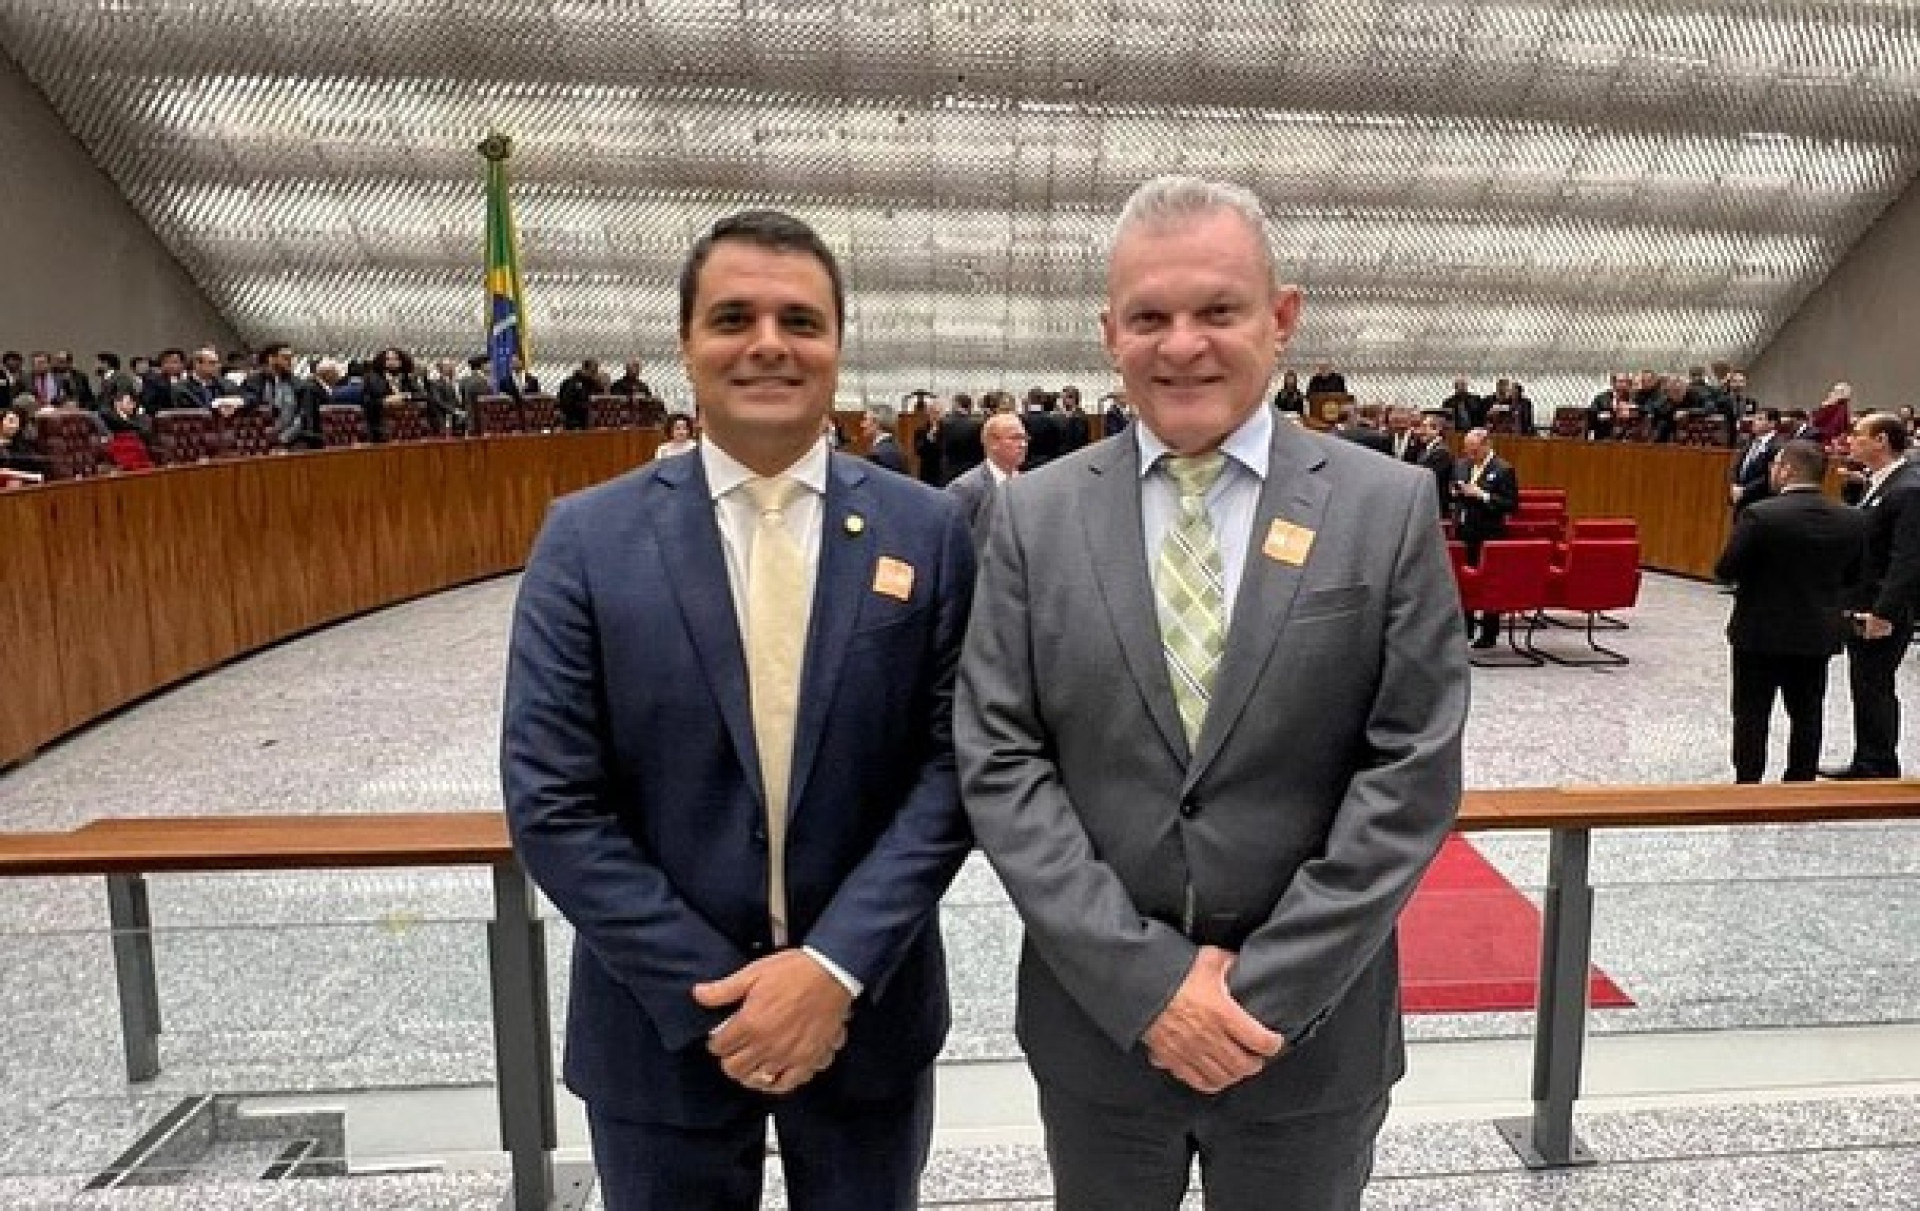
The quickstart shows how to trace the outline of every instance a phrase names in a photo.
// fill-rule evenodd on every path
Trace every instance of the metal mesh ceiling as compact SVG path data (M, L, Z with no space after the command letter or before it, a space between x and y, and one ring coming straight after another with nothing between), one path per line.
M673 277L688 244L718 215L746 205L776 204L809 217L843 256L851 293L842 400L1075 381L1096 394L1114 382L1097 342L1107 226L1132 186L1158 172L1187 171L1248 184L1268 203L1285 274L1309 295L1293 363L1336 362L1363 397L1419 402L1444 393L1452 376L1518 375L1544 403L1583 399L1610 368L1665 368L1754 353L1920 168L1920 0L1784 4L1749 0L1463 3L1312 0L545 0L500 6L468 0L0 0L0 41L245 337L349 354L399 342L426 356L465 355L481 346L482 171L473 145L490 128L514 135L517 207L536 363L554 377L583 356L644 358L654 387L685 401L674 353Z

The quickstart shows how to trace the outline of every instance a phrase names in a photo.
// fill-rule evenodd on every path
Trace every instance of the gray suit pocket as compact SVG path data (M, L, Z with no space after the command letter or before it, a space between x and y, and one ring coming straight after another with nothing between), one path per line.
M1364 607L1372 592L1371 587L1363 583L1305 590L1297 598L1290 622L1299 623L1348 617L1358 613Z

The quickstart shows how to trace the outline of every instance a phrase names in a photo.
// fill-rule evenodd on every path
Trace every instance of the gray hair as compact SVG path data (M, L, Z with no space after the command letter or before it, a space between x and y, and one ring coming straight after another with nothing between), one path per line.
M1182 175L1165 175L1151 179L1139 186L1126 201L1113 232L1108 258L1124 236L1136 229L1166 229L1228 210L1240 216L1259 239L1270 280L1276 276L1277 261L1272 250L1267 218L1258 197L1245 187Z
M871 404L866 407L866 412L880 429L890 431L894 428L896 421L896 409L890 404Z

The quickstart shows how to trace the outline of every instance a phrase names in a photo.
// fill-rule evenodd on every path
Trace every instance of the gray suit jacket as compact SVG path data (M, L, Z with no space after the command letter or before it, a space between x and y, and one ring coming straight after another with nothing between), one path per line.
M1148 1062L1139 1039L1172 998L1203 942L1238 952L1229 987L1242 1006L1289 1041L1267 1072L1220 1095L1220 1107L1262 1118L1351 1105L1381 1094L1403 1071L1394 921L1450 828L1460 799L1468 684L1458 599L1435 514L1431 474L1351 444L1278 424L1212 706L1194 752L1187 751L1162 651L1143 540L1136 440L1126 433L1015 481L999 494L962 667L955 726L964 797L977 834L1027 926L1019 974L1018 1034L1038 1077L1105 1103L1194 1096ZM1264 551L1275 518L1314 534L1310 551L1293 563Z
M986 548L991 531L996 486L989 463L982 462L947 484L945 490L960 498L964 514L971 530L977 552Z

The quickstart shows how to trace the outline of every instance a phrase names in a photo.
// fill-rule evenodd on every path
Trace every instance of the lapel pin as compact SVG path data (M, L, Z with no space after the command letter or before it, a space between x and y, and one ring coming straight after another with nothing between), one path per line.
M866 527L865 519L857 514L849 514L844 521L844 529L848 535L857 536L863 533Z

